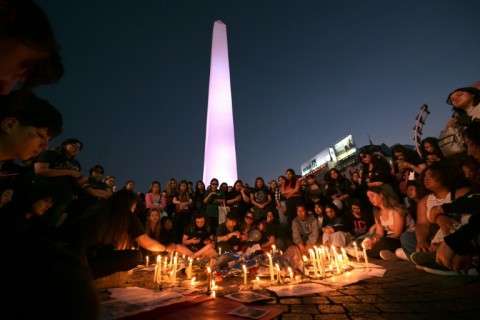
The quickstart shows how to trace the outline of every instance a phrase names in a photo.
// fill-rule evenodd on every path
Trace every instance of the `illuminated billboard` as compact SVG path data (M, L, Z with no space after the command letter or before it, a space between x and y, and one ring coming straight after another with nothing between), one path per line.
M302 176L303 175L305 175L314 170L318 168L328 162L332 160L332 157L330 153L329 149L325 149L308 161L304 163L301 167Z
M352 135L350 135L343 139L339 142L334 145L334 149L337 160L338 161L340 161L348 157L353 154L357 151L357 149L354 143Z

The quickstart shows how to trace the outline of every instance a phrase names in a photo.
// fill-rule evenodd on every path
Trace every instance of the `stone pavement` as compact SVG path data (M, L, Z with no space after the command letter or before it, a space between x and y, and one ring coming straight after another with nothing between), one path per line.
M407 261L387 261L371 259L371 262L385 267L387 270L383 278L370 278L334 291L299 297L276 297L276 301L268 303L272 306L280 308L285 312L276 319L388 319L480 319L480 276L443 276L433 275L417 269ZM153 284L151 274L146 275L134 272L127 280L126 286L138 286L152 289ZM276 296L267 290L258 292L270 296ZM242 284L241 278L234 278L230 281L237 281Z

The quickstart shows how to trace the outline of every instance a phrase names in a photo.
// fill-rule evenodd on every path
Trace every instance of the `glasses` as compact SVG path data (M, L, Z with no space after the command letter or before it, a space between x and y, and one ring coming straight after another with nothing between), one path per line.
M253 217L251 216L246 216L246 219L249 220L253 220Z

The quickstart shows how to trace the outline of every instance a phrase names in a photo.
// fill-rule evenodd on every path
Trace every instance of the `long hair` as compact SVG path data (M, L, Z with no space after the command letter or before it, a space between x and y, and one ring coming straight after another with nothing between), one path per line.
M285 171L291 173L293 176L292 180L290 180L286 179L286 186L288 186L293 189L295 188L296 183L297 179L296 174L294 170L295 169L290 168Z
M151 223L150 216L152 213L153 212L157 212L159 216L159 220L155 226L154 228L153 235L154 235L153 238L158 239L160 236L160 229L161 231L160 224L161 213L160 210L157 208L151 208L148 212L145 227L146 225L146 230L149 234L151 231Z
M385 209L390 210L394 210L399 212L405 215L406 211L405 206L399 202L397 197L394 193L393 189L380 186L376 187L370 187L366 190L378 194L382 194L382 204ZM380 207L373 206L374 210L374 215L378 217L380 214Z
M131 227L130 223L132 219L133 214L131 210L132 206L137 203L137 198L135 193L129 190L123 189L115 193L109 198L100 204L104 210L102 213L102 220L99 227L100 231L98 235L100 243L107 244L114 244L117 249L127 249L132 244L134 239L131 233Z
M159 187L159 193L161 193L161 186L160 182L155 180L156 181L152 181L148 190L147 193L151 193L153 189L153 187L156 183Z

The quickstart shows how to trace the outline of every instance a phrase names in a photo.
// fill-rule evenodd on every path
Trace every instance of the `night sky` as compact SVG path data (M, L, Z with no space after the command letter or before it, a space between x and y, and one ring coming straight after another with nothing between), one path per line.
M56 0L37 0L49 17L60 44L66 71L59 83L36 89L37 94L57 107L64 116L64 133L50 142L51 147L58 146L65 138L77 138L84 142L84 148L78 157L85 175L93 164L105 166L105 174L117 176L117 189L129 179L137 181L136 190L146 192L152 180L159 180L163 188L170 177L195 181L202 178L212 30L215 20L222 20L227 26L238 173L239 178L252 185L258 175L269 181L292 167L298 174L302 164L351 133L358 148L369 143L369 137L376 144L413 144L413 127L421 106L426 103L431 111L423 130L423 137L438 136L451 115L451 108L445 101L449 93L456 88L470 85L480 80L479 0L412 0L403 1L375 0L269 1L93 0L72 1Z

